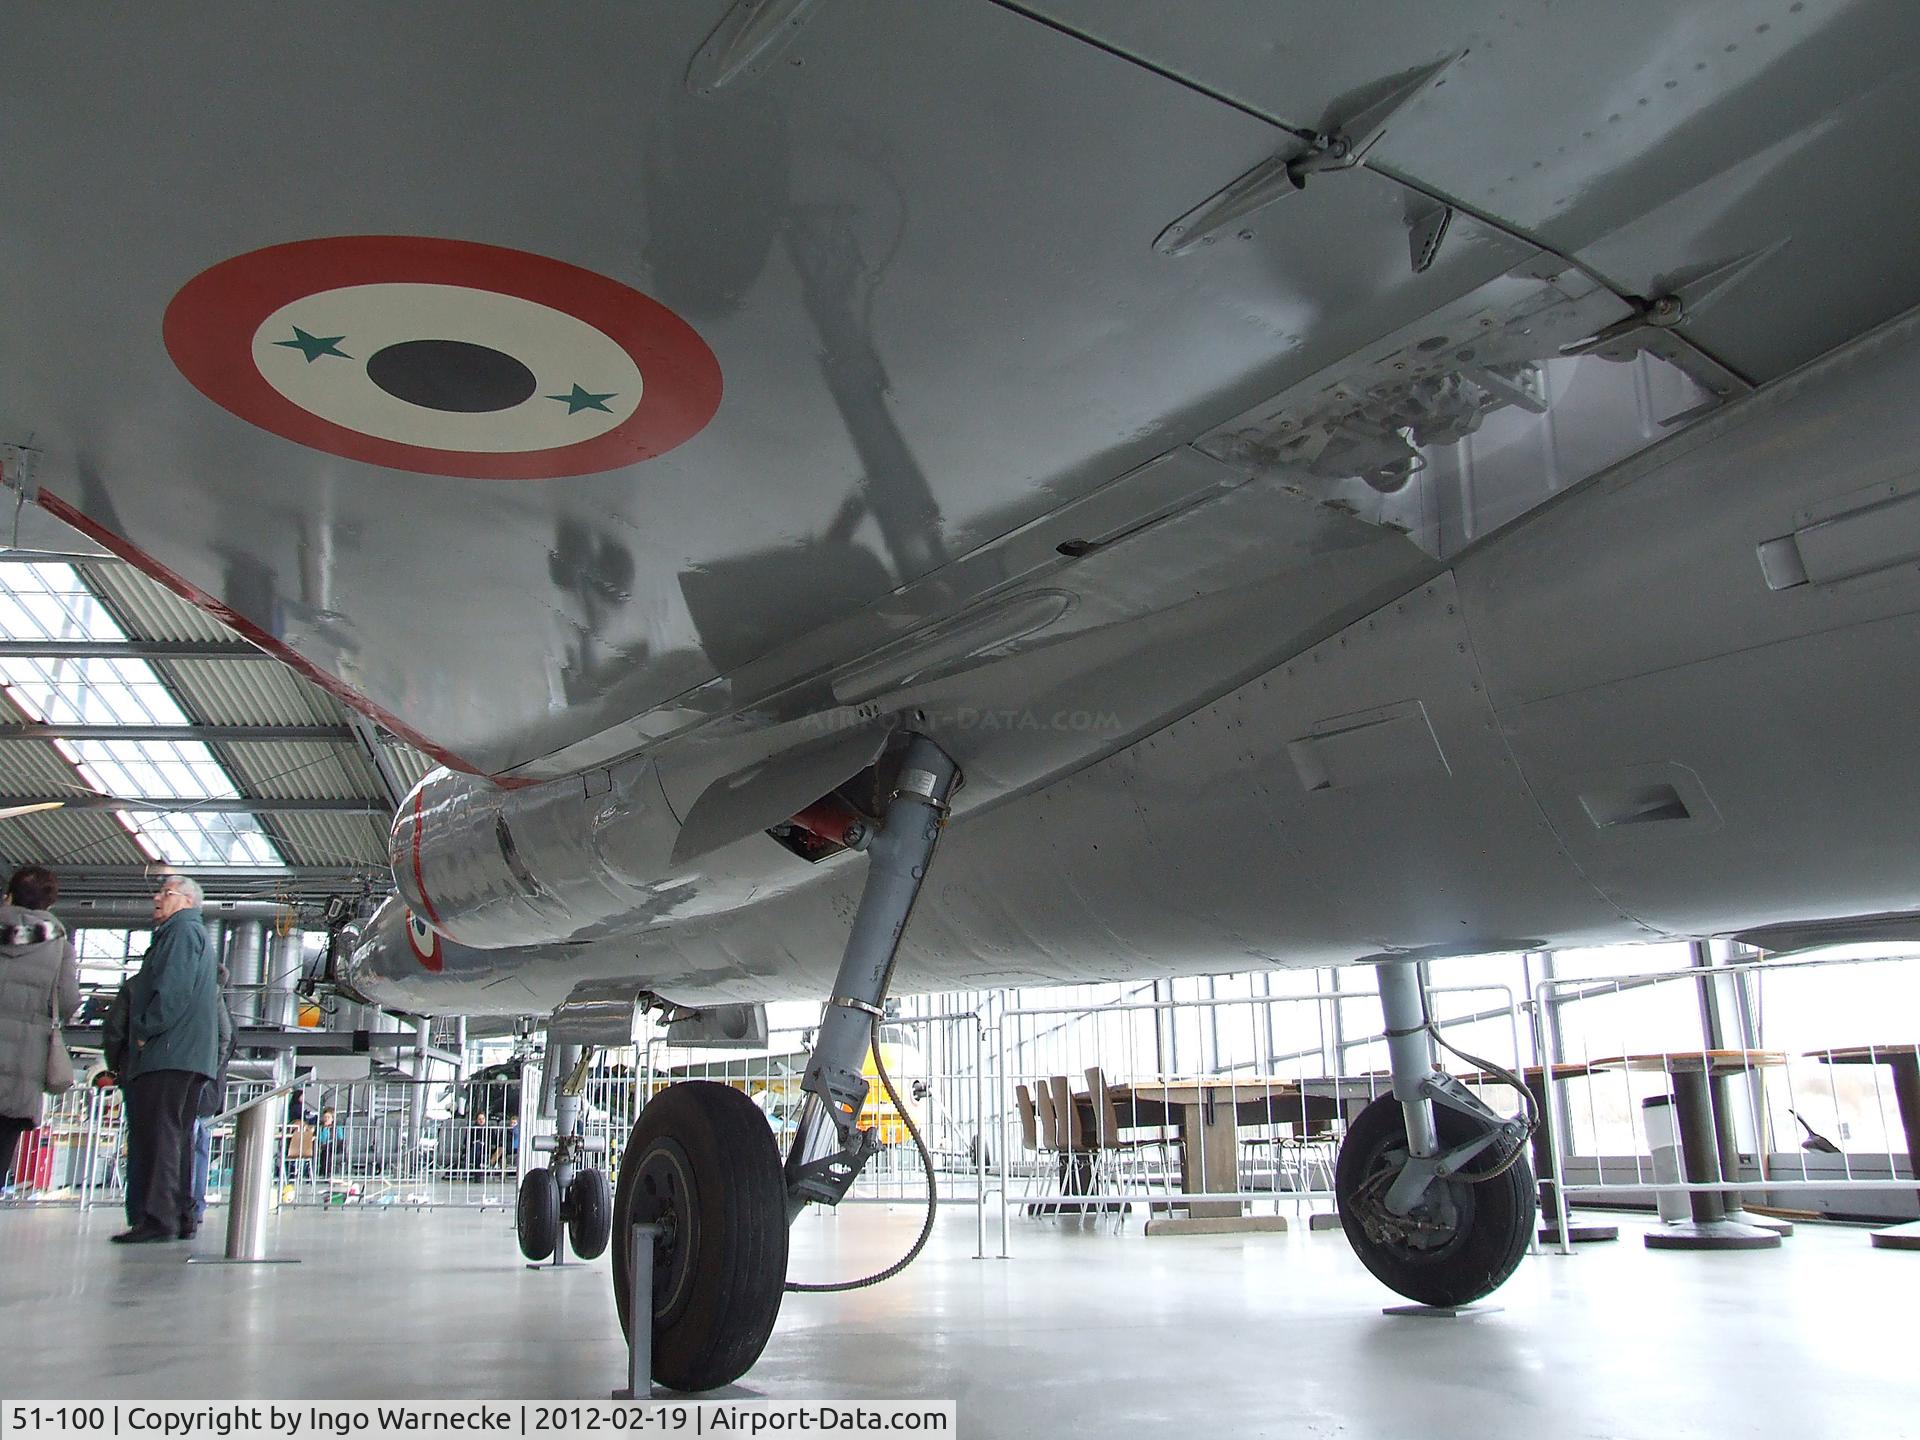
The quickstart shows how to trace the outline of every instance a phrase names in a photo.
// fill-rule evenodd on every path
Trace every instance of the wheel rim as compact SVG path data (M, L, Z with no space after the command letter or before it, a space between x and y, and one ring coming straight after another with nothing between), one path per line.
M1404 1136L1384 1138L1367 1153L1362 1170L1364 1178L1349 1201L1369 1242L1416 1264L1437 1263L1455 1254L1466 1242L1473 1229L1474 1205L1473 1184L1459 1180L1432 1180L1420 1202L1405 1217L1393 1215L1386 1207L1386 1194L1410 1158Z
M652 1309L658 1325L672 1325L687 1302L699 1244L698 1193L689 1159L679 1143L662 1136L652 1141L640 1159L635 1180L632 1221L659 1224L661 1232L654 1241Z

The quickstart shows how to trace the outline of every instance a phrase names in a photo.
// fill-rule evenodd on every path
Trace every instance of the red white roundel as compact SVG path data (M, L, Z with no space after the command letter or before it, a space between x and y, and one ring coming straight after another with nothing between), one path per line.
M594 473L656 457L693 437L712 419L722 395L722 375L713 353L690 325L658 302L607 277L553 259L488 245L421 237L346 236L279 245L237 256L202 272L179 290L163 318L163 341L178 368L209 400L271 433L312 448L392 469L479 478L535 479Z
M441 936L409 910L406 914L407 924L407 937L409 946L422 967L432 972L440 972L444 962Z

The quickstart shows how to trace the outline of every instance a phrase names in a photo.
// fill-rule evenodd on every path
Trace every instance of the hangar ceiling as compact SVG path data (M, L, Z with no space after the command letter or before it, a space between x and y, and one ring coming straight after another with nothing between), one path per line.
M63 807L0 820L0 864L43 863L58 871L66 898L146 897L156 872L175 867L200 879L211 898L304 899L390 888L384 842L393 805L433 763L128 565L106 556L0 555L0 808L58 802Z

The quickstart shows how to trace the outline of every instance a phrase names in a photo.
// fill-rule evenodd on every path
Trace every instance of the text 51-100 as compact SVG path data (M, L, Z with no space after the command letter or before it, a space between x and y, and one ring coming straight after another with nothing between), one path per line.
M106 1430L109 1423L106 1408L97 1406L61 1407L17 1406L8 1407L8 1429L14 1430L54 1428L64 1430Z
M558 1431L674 1432L694 1429L696 1421L695 1410L686 1406L634 1407L561 1407L537 1406L532 1408L530 1428L533 1432Z

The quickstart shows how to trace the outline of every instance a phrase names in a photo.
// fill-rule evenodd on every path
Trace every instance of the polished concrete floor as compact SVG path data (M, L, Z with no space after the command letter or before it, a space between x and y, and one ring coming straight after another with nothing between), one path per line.
M955 1398L964 1436L1142 1435L1378 1438L1783 1437L1920 1435L1920 1371L1913 1358L1920 1255L1872 1250L1862 1230L1806 1225L1778 1251L1713 1255L1647 1252L1631 1219L1623 1243L1528 1259L1488 1313L1456 1320L1383 1316L1395 1299L1360 1269L1339 1233L1156 1238L1080 1220L1015 1220L1012 1259L975 1259L972 1212L946 1213L921 1261L896 1281L849 1296L790 1296L766 1356L735 1393L785 1398ZM183 1265L185 1246L111 1247L111 1211L0 1210L0 1397L603 1398L624 1372L605 1263L535 1273L522 1266L503 1212L286 1212L274 1222L274 1247L304 1263L256 1267ZM861 1206L804 1220L795 1232L794 1278L825 1279L866 1272L895 1257L918 1228L914 1211Z

